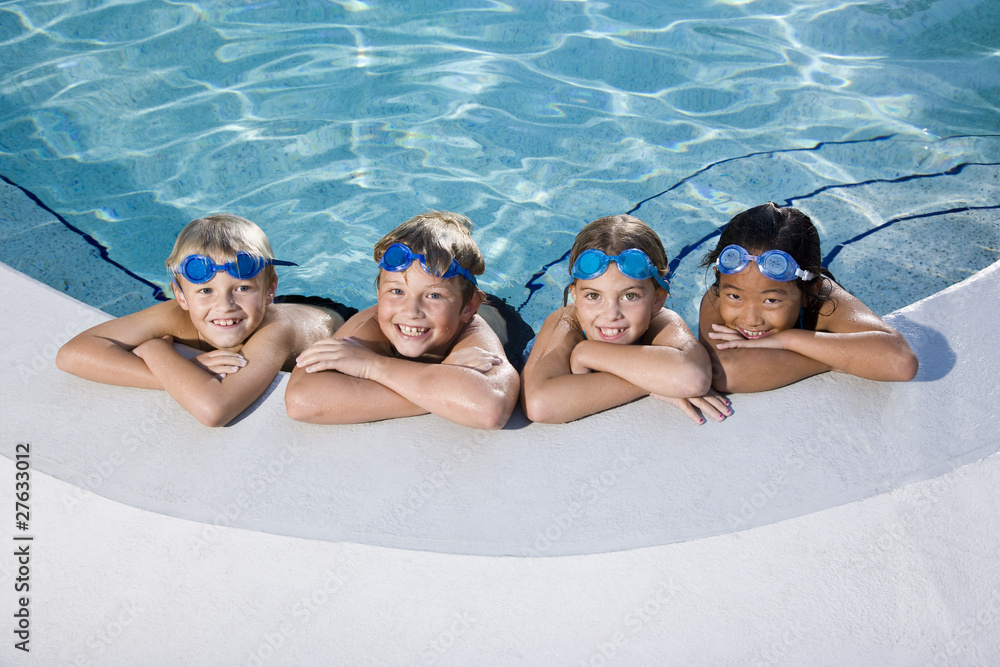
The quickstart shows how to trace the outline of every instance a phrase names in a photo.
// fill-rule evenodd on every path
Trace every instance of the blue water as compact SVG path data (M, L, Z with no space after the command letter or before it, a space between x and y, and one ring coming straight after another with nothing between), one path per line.
M516 306L535 328L559 302L566 278L565 255L581 225L601 215L630 211L657 229L673 262L671 306L693 323L706 274L696 266L722 224L739 210L770 200L800 206L817 222L833 274L879 313L886 313L953 284L998 259L1000 240L1000 3L995 0L902 0L863 4L774 0L689 3L494 1L422 2L104 2L0 2L0 173L105 249L109 259L144 279L165 287L163 262L177 233L190 219L222 210L245 215L265 228L279 257L299 262L301 269L281 270L279 292L327 295L359 308L374 302L371 247L387 230L424 209L444 208L469 215L488 263L482 286ZM100 304L111 298L93 283L81 298ZM73 257L63 257L66 273L73 272Z

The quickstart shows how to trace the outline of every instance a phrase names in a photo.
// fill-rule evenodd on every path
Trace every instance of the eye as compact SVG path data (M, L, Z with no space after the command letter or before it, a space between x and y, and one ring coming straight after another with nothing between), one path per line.
M443 294L436 292L432 292L428 294L427 293L427 298L433 300L438 300L443 298Z
M782 302L780 298L775 297L771 297L766 299L765 298L765 303L771 305L776 305L781 303Z
M199 289L198 288L197 293L206 296L211 295L212 291L212 288L208 287L203 287Z
M638 299L642 296L634 292L628 292L623 295L622 298L627 301L633 301Z
M239 292L245 293L253 291L253 286L251 285L245 284L237 286L236 291Z
M594 292L588 292L584 294L584 299L587 300L597 300L601 297L598 293Z
M726 298L731 301L739 302L740 300L740 296L736 294L732 293L728 293L727 295L726 293Z

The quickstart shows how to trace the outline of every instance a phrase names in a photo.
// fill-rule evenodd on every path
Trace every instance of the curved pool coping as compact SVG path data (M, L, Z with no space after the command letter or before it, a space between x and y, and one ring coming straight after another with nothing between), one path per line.
M999 262L962 283L889 316L922 358L915 382L885 385L827 373L775 392L733 397L737 414L725 423L696 427L649 398L566 426L531 425L519 417L503 432L476 433L430 416L350 427L320 427L290 422L282 409L285 376L235 424L219 430L202 427L159 392L101 386L60 373L51 363L59 344L105 315L2 265L0 272L9 315L3 324L3 479L14 479L14 443L31 442L34 656L39 664L172 664L178 657L168 647L189 646L185 664L315 664L324 655L343 663L505 664L710 663L883 664L1000 658L1000 602L998 486L1000 467L994 412L998 360L989 333L996 330ZM13 580L16 563L7 555L1 576ZM4 485L5 506L13 508L12 485ZM11 594L2 603L14 614Z
M997 313L987 307L970 319L953 315L996 298L1000 262L964 282L886 317L906 336L922 361L919 375L911 383L877 383L829 372L772 392L732 396L735 414L724 422L695 426L671 406L649 398L566 425L529 424L518 411L504 430L480 433L431 416L339 427L295 423L284 414L283 396L288 374L281 373L264 396L226 428L210 429L199 424L164 393L99 385L59 372L52 363L55 351L71 335L109 317L0 264L3 297L8 306L1 357L13 373L0 392L10 414L4 426L5 436L35 442L34 468L109 499L178 518L297 537L469 555L536 556L579 555L663 545L744 530L859 500L940 474L995 453L999 447L990 406L1000 365L983 332L997 330Z

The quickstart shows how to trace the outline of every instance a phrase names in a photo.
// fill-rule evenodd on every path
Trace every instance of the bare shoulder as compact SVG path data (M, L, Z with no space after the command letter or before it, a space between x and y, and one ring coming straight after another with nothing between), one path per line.
M653 345L662 345L674 347L679 347L695 340L688 325L680 315L673 311L664 307L652 317L649 327L642 339L642 344Z
M895 331L879 317L859 299L851 294L836 282L825 278L830 287L829 299L821 305L817 319L816 330L834 333L846 333L864 331Z
M478 347L503 354L503 345L498 335L485 319L477 313L464 327L455 340L452 350L473 346Z
M300 304L271 304L261 327L271 326L276 328L278 333L287 339L296 355L316 341L332 336L345 322L339 314L323 308Z

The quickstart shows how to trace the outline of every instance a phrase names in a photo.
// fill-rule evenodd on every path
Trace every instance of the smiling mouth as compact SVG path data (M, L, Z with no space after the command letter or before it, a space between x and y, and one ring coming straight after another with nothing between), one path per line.
M759 331L750 331L740 328L738 330L743 337L750 340L757 339L765 337L770 334L773 330Z
M624 328L613 328L597 327L598 331L603 337L608 338L614 338L619 336L624 333L628 329Z
M422 327L415 327L401 324L397 324L396 327L399 332L408 337L418 337L422 336L428 332L430 328Z
M243 321L242 319L217 319L212 321L213 324L220 327L227 328L235 327Z

